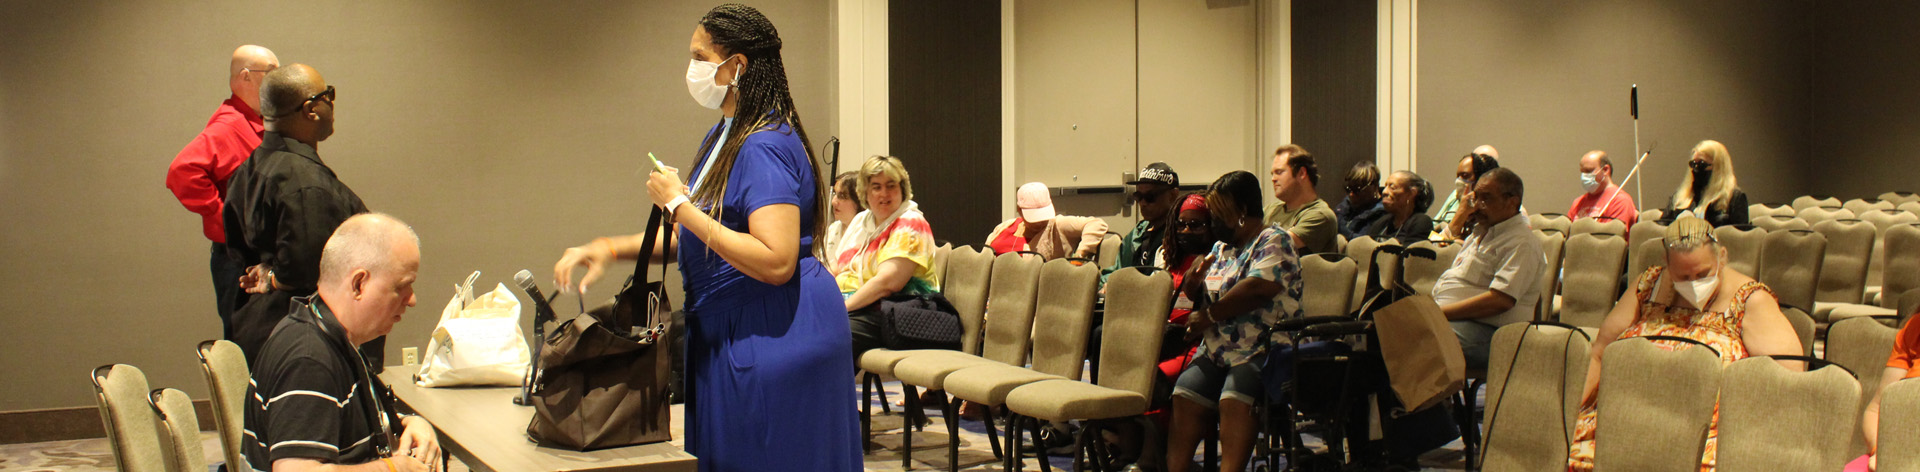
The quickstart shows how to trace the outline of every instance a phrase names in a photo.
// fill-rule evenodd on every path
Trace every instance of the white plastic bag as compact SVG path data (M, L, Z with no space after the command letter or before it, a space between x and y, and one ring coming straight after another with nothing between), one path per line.
M464 283L455 287L455 296L449 301L433 334L416 380L417 385L425 387L474 386L519 386L532 363L527 342L519 323L521 303L504 284L498 284L494 290L478 297L473 294L473 284L481 274L477 270Z

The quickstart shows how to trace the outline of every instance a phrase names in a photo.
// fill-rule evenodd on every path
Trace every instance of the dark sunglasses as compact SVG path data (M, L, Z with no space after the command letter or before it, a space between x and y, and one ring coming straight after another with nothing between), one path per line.
M1206 221L1192 221L1180 220L1175 222L1175 227L1176 231L1198 230L1203 230L1208 228L1210 222Z
M275 118L287 116L297 113L308 103L324 98L327 103L333 103L336 97L336 91L334 86L329 85L322 91L312 95L288 112L276 115Z
M1132 193L1133 199L1137 201L1149 201L1157 199L1168 192L1172 191L1174 189L1166 189L1161 189L1150 191L1136 191Z

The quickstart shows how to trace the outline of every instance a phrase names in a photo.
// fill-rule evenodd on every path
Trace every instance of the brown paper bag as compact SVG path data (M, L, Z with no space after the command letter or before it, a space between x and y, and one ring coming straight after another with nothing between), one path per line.
M1439 403L1464 389L1466 384L1464 355L1458 340L1439 306L1428 295L1415 295L1404 298L1377 311L1373 315L1381 349L1393 390L1409 412L1423 409Z

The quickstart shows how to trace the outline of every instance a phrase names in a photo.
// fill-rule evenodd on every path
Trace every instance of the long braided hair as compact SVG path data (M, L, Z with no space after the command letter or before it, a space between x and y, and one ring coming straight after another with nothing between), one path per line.
M782 42L773 24L756 9L742 4L723 4L709 11L698 23L725 55L740 54L747 58L747 65L731 88L737 94L734 117L737 123L726 134L724 144L708 167L707 174L719 176L718 185L702 185L690 198L698 207L709 208L716 220L724 210L722 203L739 151L747 136L757 132L775 130L782 121L790 127L789 133L797 133L813 172L814 218L810 227L803 224L803 235L812 235L818 240L824 233L831 220L830 200L827 194L829 187L822 163L817 161L789 91L787 76L780 53ZM717 132L707 136L700 149L709 149L718 136Z

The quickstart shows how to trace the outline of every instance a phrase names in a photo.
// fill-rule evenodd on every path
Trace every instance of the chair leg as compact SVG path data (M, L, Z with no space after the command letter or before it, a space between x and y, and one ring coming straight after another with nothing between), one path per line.
M1044 423L1039 418L1028 417L1027 421L1033 436L1037 457L1040 467L1043 472L1052 472L1050 464L1048 452L1045 448L1045 445L1041 431Z
M891 414L891 407L883 383L879 380L877 375L875 375L876 390L878 390L878 393L882 410L884 414Z
M905 399L906 409L903 413L904 420L901 455L902 465L902 470L911 470L911 454L913 442L913 435L919 422L919 417L924 414L918 402L918 393L914 386L903 382L903 395Z
M1021 416L1009 410L1006 414L1007 433L1005 437L1005 443L1003 461L1003 471L1015 471L1020 469L1023 464L1024 455L1021 451L1020 444L1022 432L1020 426Z
M1218 433L1216 429L1213 437L1203 438L1204 449L1202 470L1208 472L1216 472L1219 470L1218 466L1219 452Z
M862 445L863 454L871 454L872 426L872 388L878 375L866 372L862 377L862 406L861 411Z
M1005 458L997 431L998 429L995 423L995 419L999 416L999 407L989 407L985 422L986 429L992 451L995 458Z
M943 412L949 435L948 456L949 454L949 472L958 472L959 430L957 417L961 399L954 397L945 402Z
M1072 472L1082 472L1085 470L1084 461L1090 458L1091 455L1087 453L1089 447L1087 431L1092 427L1082 427L1075 435L1075 447L1070 464Z

